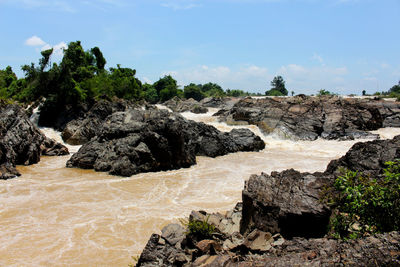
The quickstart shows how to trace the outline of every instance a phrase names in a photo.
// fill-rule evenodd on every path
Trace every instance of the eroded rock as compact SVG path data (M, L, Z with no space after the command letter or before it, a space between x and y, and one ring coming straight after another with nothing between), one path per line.
M17 105L0 103L0 179L9 179L20 175L15 168L15 165L28 165L38 163L41 155L66 155L69 153L66 147L46 137L28 118L24 110Z
M278 173L274 172L270 175L263 173L260 175L252 175L249 180L245 183L245 187L242 193L243 207L243 214L241 224L241 234L252 232L253 229L257 229L274 234L279 232L285 237L299 236L312 237L322 237L326 232L326 227L331 213L328 207L323 204L319 199L320 190L327 185L327 179L320 173L301 173L292 169Z
M124 112L115 112L106 119L95 137L81 147L79 151L73 155L67 163L67 167L76 167L108 172L116 175L129 176L142 172L166 170L188 167L196 163L196 155L215 157L238 151L257 151L266 147L263 141L248 130L234 130L229 133L222 133L212 126L187 120L177 113L171 113L165 110L140 110L130 109Z
M391 102L366 99L346 99L334 96L312 97L303 96L294 97L257 99L247 98L240 101L234 105L232 109L222 112L218 114L221 120L233 125L242 124L251 124L256 125L264 132L268 134L275 134L288 139L314 140L320 137L327 139L379 138L378 136L370 133L367 131L376 130L382 127L395 127L400 124L400 106L399 102Z

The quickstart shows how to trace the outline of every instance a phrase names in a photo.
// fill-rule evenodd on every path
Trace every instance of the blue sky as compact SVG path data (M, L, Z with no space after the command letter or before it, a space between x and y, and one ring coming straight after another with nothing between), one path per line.
M117 64L136 69L138 77L143 81L153 82L169 73L181 84L215 82L226 88L262 92L270 88L270 82L275 75L282 75L290 92L312 94L323 88L340 94L349 93L360 94L364 89L369 93L388 89L400 80L400 0L394 0L132 0L51 1L41 0L0 0L0 36L0 69L10 65L19 76L23 75L19 66L39 61L41 49L55 47L58 51L52 60L56 61L60 59L62 47L72 41L80 40L85 50L96 46L100 47L107 61L106 67L113 67Z

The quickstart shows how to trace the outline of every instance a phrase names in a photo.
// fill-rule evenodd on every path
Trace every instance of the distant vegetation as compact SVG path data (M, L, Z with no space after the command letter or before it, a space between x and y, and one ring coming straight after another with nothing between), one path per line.
M53 49L42 51L38 64L33 63L21 67L25 77L18 79L10 66L0 71L0 98L13 100L24 103L29 103L43 98L47 99L41 109L50 112L55 112L67 105L74 105L100 98L107 98L111 99L115 97L136 101L145 100L151 103L163 102L176 96L182 98L192 98L200 100L206 97L240 96L255 95L241 90L234 90L228 89L224 91L220 85L214 83L200 84L189 84L180 89L175 79L168 74L152 84L143 84L136 76L136 70L118 65L107 70L105 67L107 62L99 48L95 47L85 51L79 41L69 43L68 48L64 50L63 58L59 64L50 62Z
M275 76L271 82L271 84L272 88L264 93L267 95L268 96L286 96L288 95L288 91L285 86L285 82L282 76ZM292 96L294 93L293 91Z
M322 89L318 91L317 96L332 95L338 95L335 93L333 93L327 90L323 89Z
M237 89L229 89L225 90L219 85L215 83L198 84L190 83L181 89L174 78L168 74L152 84L143 84L136 76L136 70L119 65L106 69L105 67L107 62L99 48L95 47L85 51L79 41L69 43L68 48L64 50L64 54L60 63L51 63L52 49L42 51L38 64L33 63L21 66L25 77L18 79L10 66L0 71L0 99L6 99L24 103L31 103L45 97L45 102L41 109L50 114L56 114L66 106L74 106L101 98L111 99L115 97L136 101L145 100L150 103L164 102L176 96L182 98L192 98L198 101L206 97L219 97L230 96L234 97L247 96L261 96L260 93L251 93ZM275 76L270 84L272 88L264 93L269 96L285 96L289 94L285 86L285 82L282 76ZM400 81L399 84L392 87L388 92L376 93L378 95L386 97L400 97ZM326 90L321 89L317 95L334 94Z

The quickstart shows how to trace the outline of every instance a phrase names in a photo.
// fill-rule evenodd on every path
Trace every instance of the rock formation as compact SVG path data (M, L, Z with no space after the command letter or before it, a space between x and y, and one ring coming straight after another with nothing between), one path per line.
M335 96L310 97L301 95L296 97L255 99L249 98L243 99L234 105L232 109L219 112L220 119L230 124L252 124L256 125L264 132L268 134L274 133L287 139L314 140L320 137L328 139L376 138L377 136L367 132L373 130L383 127L396 127L400 126L400 103L380 100L360 99L346 99Z
M106 118L113 113L119 111L124 111L128 106L128 102L121 100L112 102L104 100L100 100L95 104L92 107L83 117L71 121L67 123L62 133L62 137L65 142L72 145L81 145L87 142L96 135L99 128L103 123Z
M191 166L196 162L195 156L206 156L215 157L238 151L257 151L266 147L263 141L249 130L245 129L236 129L228 133L222 133L212 126L187 120L177 113L171 113L165 110L140 110L130 109L124 112L116 112L109 116L100 127L95 130L96 136L82 146L80 150L72 156L67 163L67 167L75 167L93 169L97 171L105 171L115 175L129 176L142 172L168 170Z
M0 103L0 179L6 179L13 178L20 175L15 168L16 165L29 165L39 162L41 155L65 155L69 153L66 147L44 136L36 126L31 123L24 110L17 105Z
M166 106L175 112L185 112L189 111L193 113L199 114L200 113L204 113L208 112L208 109L200 104L199 102L191 98L186 100L187 99L181 99L177 97L175 97L163 103Z
M332 184L337 173L337 167L349 168L373 175L380 175L386 161L393 160L400 157L400 135L391 140L378 140L355 144L344 157L331 162L325 172L301 173L294 170L257 175L252 175L246 183L242 195L244 203L238 203L234 209L224 214L201 211L191 213L189 221L205 222L213 227L212 236L205 239L188 234L184 235L185 229L181 226L167 226L161 236L153 233L140 257L137 266L370 266L400 266L400 232L395 232L373 235L350 241L336 240L325 237L330 214L329 208L319 200L323 188Z

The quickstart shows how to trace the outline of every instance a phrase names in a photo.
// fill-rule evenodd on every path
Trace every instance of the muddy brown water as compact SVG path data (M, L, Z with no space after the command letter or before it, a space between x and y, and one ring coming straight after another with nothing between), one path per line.
M139 254L152 233L160 233L160 229L167 224L188 216L191 210L224 211L232 208L241 198L241 192L244 182L250 175L293 168L302 171L324 171L330 160L341 157L356 141L333 141L319 140L311 142L282 140L271 136L262 136L266 143L266 149L260 152L240 152L216 158L198 157L196 165L190 168L171 171L140 174L127 178L123 178L87 170L65 168L65 164L70 156L56 157L43 157L38 164L30 166L19 166L22 177L0 182L0 266L126 266L132 261L131 257ZM209 113L200 115L182 113L188 118L209 123L226 132L233 127L217 122L211 115L213 111ZM384 138L390 138L400 133L400 129L389 128L377 131ZM46 135L60 139L59 134L44 128ZM258 129L252 126L240 126L250 128L259 134ZM78 147L70 147L71 151L77 151Z

